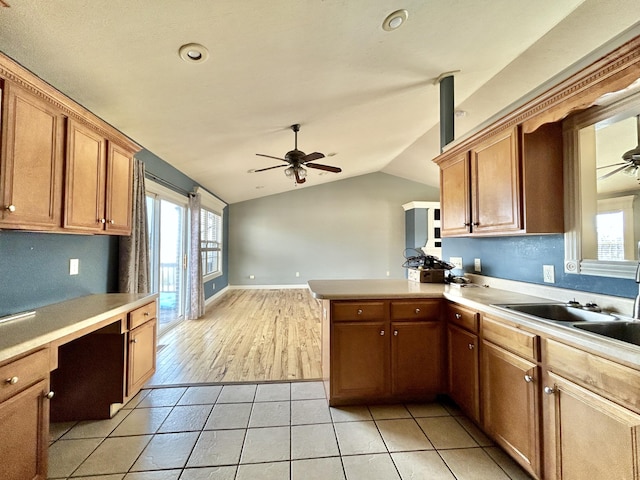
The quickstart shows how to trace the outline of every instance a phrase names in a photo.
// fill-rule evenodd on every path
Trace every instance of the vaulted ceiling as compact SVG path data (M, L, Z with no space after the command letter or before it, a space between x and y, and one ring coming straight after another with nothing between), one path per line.
M438 170L430 160L439 153L439 89L433 82L441 73L460 70L455 76L456 108L467 113L456 119L456 136L462 136L561 71L640 21L636 0L483 0L374 0L135 0L8 0L9 8L0 8L0 50L14 59L166 161L230 203L379 171L438 186ZM290 125L295 123L302 124L297 146L308 153L318 151L328 156L317 163L340 166L343 173L335 174L309 169L308 181L297 188L280 168L258 173L251 171L280 163L254 154L259 153L281 157L294 146ZM180 46L193 42L205 46L210 56L205 62L185 62L179 55ZM399 29L387 32L381 27L386 16L397 9L406 9L409 17Z

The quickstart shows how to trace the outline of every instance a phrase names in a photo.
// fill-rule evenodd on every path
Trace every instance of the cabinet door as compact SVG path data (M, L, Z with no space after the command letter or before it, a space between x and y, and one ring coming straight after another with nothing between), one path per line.
M640 465L638 447L640 440L640 415L618 405L553 373L549 373L546 383L545 403L549 413L545 426L545 456L549 457L545 463L545 478L561 480L633 480L639 479Z
M392 323L391 364L391 382L393 394L403 396L436 394L442 392L443 352L443 330L440 322L409 321Z
M48 384L47 380L42 380L18 394L0 404L0 447L3 463L1 476L5 480L43 480L47 478L47 453L49 430L49 422L47 401L44 395L48 390Z
M99 232L104 230L105 216L105 177L106 139L87 127L70 119L68 125L68 139L65 210L65 227L71 229Z
M475 421L479 421L479 373L478 336L452 325L448 325L449 378L449 394L462 410Z
M43 230L61 227L62 207L64 128L64 119L60 112L51 105L5 81L5 94L2 111L2 149L0 155L0 198L2 202L0 213L0 226L12 228L27 228Z
M540 463L539 454L540 450L539 423L540 418L537 386L540 382L538 368L535 364L509 352L491 343L484 341L482 351L481 373L482 383L482 406L484 428L510 455L532 474L539 476Z
M106 206L106 229L108 233L129 235L131 231L132 201L133 165L133 156L126 150L109 141L107 165Z
M464 153L446 164L441 166L440 178L441 194L441 220L442 236L452 236L469 234L471 230L470 199L470 183L468 154Z
M472 232L477 233L511 232L522 230L521 213L521 189L517 129L515 128L501 133L495 136L471 150L471 168Z
M156 327L157 323L156 319L152 319L133 330L129 331L129 346L128 369L127 396L130 397L134 395L155 372L156 364Z
M358 322L334 322L331 328L331 397L337 399L341 398L374 399L386 394L387 388L389 365L389 340L386 322L376 322L360 321Z

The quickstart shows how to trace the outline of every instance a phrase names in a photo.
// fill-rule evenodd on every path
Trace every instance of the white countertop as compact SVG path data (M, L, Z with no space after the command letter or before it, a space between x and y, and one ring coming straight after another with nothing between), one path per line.
M86 296L35 309L35 315L10 321L0 324L0 362L41 347L86 328L98 324L136 308L144 305L157 298L157 294L100 294Z

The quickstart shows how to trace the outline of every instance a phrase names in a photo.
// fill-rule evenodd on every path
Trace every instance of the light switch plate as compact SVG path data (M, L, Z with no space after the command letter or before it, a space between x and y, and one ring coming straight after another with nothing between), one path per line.
M79 273L79 259L70 259L69 264L69 274L72 275L78 275Z
M462 269L463 267L463 261L462 257L450 257L449 259L449 263L450 263L457 269Z
M479 258L475 258L474 261L474 271L477 272L481 272L481 259Z

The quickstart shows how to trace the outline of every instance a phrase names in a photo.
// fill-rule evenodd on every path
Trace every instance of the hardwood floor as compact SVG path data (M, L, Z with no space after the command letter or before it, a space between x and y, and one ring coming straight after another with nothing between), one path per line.
M321 378L320 306L307 289L283 289L279 290L229 290L225 295L208 306L205 316L198 320L185 320L160 338L156 372L149 382L149 386L195 383L300 380Z

